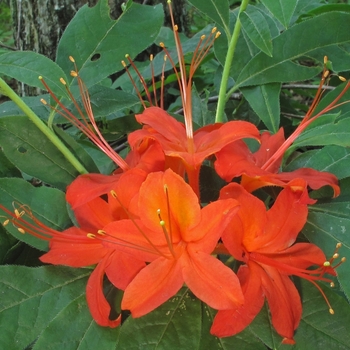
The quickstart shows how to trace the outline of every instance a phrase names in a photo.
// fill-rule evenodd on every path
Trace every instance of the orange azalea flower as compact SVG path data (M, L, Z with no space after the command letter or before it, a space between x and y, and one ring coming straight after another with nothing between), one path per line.
M238 202L232 199L220 200L212 203L201 209L198 202L198 198L189 185L179 176L169 169L164 172L150 173L141 187L138 199L138 211L139 219L122 220L108 224L100 231L101 235L94 238L102 241L108 247L116 247L137 258L149 262L147 266L139 272L130 284L126 287L122 303L122 309L129 309L134 317L139 317L153 310L174 295L185 283L196 296L212 307L218 309L226 309L235 307L243 303L243 297L237 277L234 272L210 254L214 249L223 230L238 210Z
M308 168L302 168L292 172L286 173L278 173L284 154L291 145L304 130L316 119L334 109L347 102L338 103L341 98L350 87L350 81L348 81L341 93L327 106L319 112L314 114L316 108L323 94L323 86L330 73L326 67L327 57L324 58L324 68L319 87L313 102L305 116L294 132L285 140L282 127L274 136L264 132L261 137L261 148L253 154L244 143L240 141L233 143L216 153L215 169L220 176L227 181L231 181L235 177L242 176L241 185L250 192L262 187L271 185L284 186L293 179L298 178L302 178L306 180L309 186L313 189L318 189L323 186L328 185L332 186L334 192L334 196L339 196L340 190L336 177L332 174L325 172L321 172ZM339 77L344 82L345 78Z
M289 181L298 178L304 179L312 189L318 189L324 186L328 185L332 187L334 192L334 196L340 195L340 190L336 176L328 172L322 172L309 168L303 168L290 172L279 172L283 157L283 153L267 168L264 166L274 154L278 152L279 148L283 145L285 141L283 129L281 128L276 134L272 135L268 132L261 133L261 145L258 151L252 153L246 144L240 140L228 145L216 154L217 159L215 163L215 168L220 177L229 182L235 177L242 176L241 180L241 184L248 192L252 192L264 186L278 186L285 187Z
M121 319L120 315L115 321L109 319L111 309L103 293L103 279L106 274L111 283L119 289L124 290L136 274L145 266L145 262L136 257L132 257L115 248L108 247L101 242L90 238L102 227L113 221L123 218L125 212L113 198L111 204L100 198L96 198L78 206L74 213L79 227L72 227L60 232L48 227L35 218L28 207L24 205L15 210L14 214L0 204L0 209L7 213L13 223L21 233L28 233L41 239L49 240L49 251L40 257L41 262L57 265L64 265L74 267L83 267L97 264L88 281L86 289L87 302L93 318L99 325L113 327L120 325ZM121 178L120 185L116 189L132 214L134 198L137 194L141 181L147 175L142 175L137 168L123 175L130 175L129 179ZM82 201L78 196L77 201ZM4 223L8 224L9 220Z
M306 182L300 179L296 179L290 183L288 187L282 190L271 209L267 211L263 202L249 193L241 186L235 183L230 184L222 189L220 198L224 199L231 198L238 200L241 205L238 213L232 220L223 233L222 239L227 250L234 258L245 263L239 268L238 275L241 282L245 301L244 305L230 310L219 311L214 320L211 333L219 337L230 336L241 331L250 324L260 310L266 297L270 308L273 325L279 334L285 338L284 343L294 343L293 336L301 318L302 308L299 294L289 276L294 275L308 280L318 287L328 304L331 314L333 311L320 287L316 284L316 280L332 282L323 275L329 273L335 275L334 268L330 267L332 261L327 262L324 253L316 245L309 243L294 243L298 234L306 222L308 211L307 204L309 200L306 190ZM316 265L315 269L306 269Z
M158 141L162 147L164 152L168 159L170 167L174 170L183 168L186 172L190 184L195 192L199 194L199 174L200 168L204 160L211 155L219 151L228 144L236 140L244 138L257 138L259 134L257 129L253 124L242 121L234 121L222 124L220 123L205 126L197 130L193 135L189 136L184 124L179 122L163 110L157 107L149 107L141 114L135 117L140 123L145 124L142 130L135 131L130 134L128 140L132 148L135 147L140 141L143 142L148 139L154 139ZM182 175L181 170L176 170Z

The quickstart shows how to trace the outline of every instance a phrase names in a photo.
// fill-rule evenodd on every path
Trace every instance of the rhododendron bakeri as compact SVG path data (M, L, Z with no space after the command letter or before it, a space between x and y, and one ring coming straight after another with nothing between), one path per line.
M227 250L236 259L245 263L239 268L238 273L245 299L244 305L230 310L219 311L215 318L211 331L216 337L231 336L241 331L250 324L260 310L266 297L271 312L272 323L278 333L285 338L284 343L294 343L293 336L301 318L302 306L299 294L294 284L289 277L293 275L306 279L318 287L323 295L322 291L315 281L332 281L324 276L325 273L335 275L334 269L330 265L321 249L310 243L295 243L298 234L302 229L307 219L309 198L306 191L306 182L301 179L294 179L286 188L281 191L271 209L267 210L263 202L249 193L240 185L233 183L226 186L221 190L220 198L224 199L231 198L237 199L241 206L237 214L226 228L222 236L223 243ZM328 303L330 312L333 311Z
M211 203L201 209L196 195L189 185L179 176L169 169L164 172L150 173L141 187L138 199L138 209L139 219L122 220L110 223L103 228L101 237L96 239L105 240L107 246L122 249L130 255L150 263L139 272L125 290L122 302L122 309L129 309L134 317L139 317L153 310L174 295L185 283L194 294L213 308L220 309L232 308L243 303L243 297L237 277L234 272L214 257L210 255L214 249L225 227L235 214L239 206L237 201L232 199L220 200Z

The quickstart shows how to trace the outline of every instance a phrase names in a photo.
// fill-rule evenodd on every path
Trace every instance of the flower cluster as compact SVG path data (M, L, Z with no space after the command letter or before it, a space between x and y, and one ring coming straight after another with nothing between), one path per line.
M63 106L43 80L45 86L62 109L57 110L81 130L120 167L112 175L92 174L81 175L68 187L66 198L74 213L78 226L59 232L49 228L37 220L26 205L20 205L13 213L2 206L9 219L20 231L49 241L49 251L40 258L41 262L76 267L95 266L87 284L86 295L91 314L99 325L113 327L120 325L122 316L111 318L111 307L102 291L105 275L115 288L124 291L121 303L121 310L130 310L132 317L140 317L150 312L176 294L185 284L197 298L218 311L211 329L211 334L221 337L237 334L250 324L267 300L275 329L283 337L285 343L293 343L294 334L301 318L302 306L299 294L290 276L297 276L309 280L323 293L316 281L333 282L324 275L335 275L334 259L338 258L337 251L329 261L319 247L309 243L294 243L306 222L309 206L315 203L307 191L328 185L332 187L334 196L338 196L340 191L336 177L329 173L304 168L288 173L280 172L282 159L286 151L298 136L314 119L335 107L340 97L318 114L313 114L329 70L325 68L317 97L303 121L289 138L285 139L283 129L274 135L267 132L261 134L253 124L243 121L210 124L193 131L192 120L191 89L194 72L219 34L214 29L208 38L202 37L194 54L188 73L183 56L176 25L174 31L180 70L174 67L179 83L184 111L184 123L178 121L149 98L149 107L135 117L143 127L129 134L128 141L131 150L125 160L116 153L104 139L95 122L87 90L76 69L71 73L78 81L84 107L83 111L67 89L80 115L79 119ZM217 174L229 183L221 189L219 198L204 205L200 197L200 170L205 160L214 161L213 165ZM266 186L275 186L281 189L277 197L271 197L268 206L251 192ZM254 154L243 139L256 139L261 146ZM229 265L233 258L241 263L236 274ZM166 57L173 61L164 47ZM329 312L334 312L328 302Z

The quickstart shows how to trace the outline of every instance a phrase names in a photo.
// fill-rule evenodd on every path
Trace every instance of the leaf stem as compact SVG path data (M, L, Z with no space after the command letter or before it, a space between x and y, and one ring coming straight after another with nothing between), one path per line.
M80 174L89 173L86 169L72 153L57 136L53 131L49 129L41 119L26 105L23 101L11 88L4 80L0 78L0 92L11 99L25 114L45 135L57 148L64 156L73 166Z
M219 93L219 96L215 121L216 122L224 122L224 109L226 101L226 93L229 76L230 70L232 63L241 28L241 23L239 17L240 13L244 11L248 7L249 0L243 0L240 7L237 19L229 45L226 56L223 72Z

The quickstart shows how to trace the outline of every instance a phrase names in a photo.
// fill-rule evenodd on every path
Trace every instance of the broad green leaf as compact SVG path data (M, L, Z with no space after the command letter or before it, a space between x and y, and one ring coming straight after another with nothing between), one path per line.
M67 212L65 197L64 193L56 189L45 187L34 187L25 180L16 178L4 178L0 180L0 203L13 213L14 209L13 203L17 209L21 205L27 205L30 209L34 217L38 219L39 221L56 230L61 231L72 225ZM47 242L34 237L29 234L24 234L19 233L15 226L10 223L5 227L14 237L40 250L47 250L48 246ZM9 216L0 209L1 223L4 221L4 218ZM22 218L31 222L29 216L27 215Z
M298 0L262 0L262 2L268 9L272 14L275 17L279 20L282 25L286 28L288 27L296 7L298 2Z
M317 203L309 207L309 214L307 222L303 230L303 232L309 240L317 245L325 252L326 256L331 257L337 243L339 242L343 244L343 245L339 252L340 256L345 256L348 262L350 258L350 220L349 216L350 202L350 180L348 178L341 181L341 194L338 198L323 202ZM344 292L350 300L350 281L348 276L349 270L346 262L336 269L337 270L339 282Z
M316 17L296 25L285 31L272 41L273 49L272 58L261 52L256 55L242 70L236 82L237 87L266 84L272 82L283 82L300 80L304 80L312 77L318 73L319 69L302 66L294 62L297 59L319 49L334 45L339 45L350 41L350 14L339 12L331 12ZM332 26L325 26L325 23L332 23ZM319 57L320 62L324 57ZM308 33L307 37L304 33Z
M8 253L11 249L18 242L12 235L8 234L3 226L0 226L0 265L4 264L6 262L8 255ZM3 217L2 220L3 222Z
M47 327L49 323L64 311L75 300L85 294L86 282L91 270L85 269L75 269L52 266L34 268L30 268L22 266L0 266L0 293L1 297L0 306L0 328L2 336L0 338L0 349L22 350L37 339L37 338ZM73 323L66 319L72 329L79 329L80 325ZM61 333L58 335L64 339L64 334Z
M42 76L55 94L62 96L68 96L64 87L60 82L60 78L67 80L66 76L62 69L54 62L42 55L31 51L17 51L13 52L10 52L6 54L0 55L0 72L4 74L28 85L45 89L38 77Z
M145 349L190 349L197 348L201 334L201 302L190 293L187 288L182 288L178 294L152 312L140 318L134 319L130 317L123 323L118 341L117 348L124 349L139 349L141 343Z
M270 31L269 26L263 14L259 10L252 6L249 6L246 11L242 12L240 15L240 19L243 29L251 41L263 52L269 56L272 56L272 40Z
M338 179L342 179L350 176L350 149L343 147L330 145L332 146L326 146L321 149L318 149L305 152L301 154L292 160L284 170L285 171L292 171L298 169L302 167L307 167L315 169L320 171L324 171L332 173L337 176Z
M303 312L301 321L295 333L295 338L296 343L294 346L286 345L280 345L277 349L286 350L324 349L331 350L348 350L350 347L350 307L346 300L331 289L326 287L321 287L335 312L332 316L328 311L328 307L323 297L317 288L305 280L300 280L301 295L303 304Z
M21 173L20 172L15 165L8 160L4 154L3 151L0 150L0 177L21 177Z
M88 171L89 172L94 173L99 172L98 168L88 152L86 152L84 148L77 142L66 132L61 129L61 128L54 126L55 133L56 133L65 144L70 151L77 157L83 165Z
M0 144L7 158L13 163L22 171L45 182L46 183L64 190L69 183L71 183L78 174L75 168L66 160L62 154L38 128L25 116L0 117Z
M56 61L68 75L73 67L72 64L68 59L69 56L73 56L76 62L80 74L88 88L98 83L108 76L124 68L121 63L127 53L132 58L152 44L156 37L163 23L164 15L162 5L150 6L146 6L134 3L116 20L111 19L110 14L110 10L107 0L101 0L93 7L84 6L78 11L76 15L67 27L60 41L58 48Z
M279 96L281 87L281 83L272 83L270 84L260 85L251 87L243 88L241 90L244 96L247 100L254 111L261 119L270 131L274 133L278 132L280 120L280 103Z
M47 121L49 113L48 108L44 106L44 104L39 100L48 98L47 94L44 95L21 97L22 101L29 107L30 107L35 114L43 120ZM12 101L8 101L0 104L0 118L5 116L23 115L23 111Z
M86 302L86 296L77 294L77 297L64 307L57 316L48 323L43 331L39 336L32 350L50 349L51 350L94 350L98 349L109 350L116 350L116 343L120 328L112 328L98 326L92 318ZM80 291L83 292L84 288Z
M190 3L210 18L218 25L224 28L225 33L230 33L229 26L229 5L227 0L208 0L204 1L200 0L189 0Z
M320 117L311 123L311 125L304 131L301 134L296 140L293 145L293 148L304 146L327 145L337 145L346 147L350 147L350 116L348 115L338 118L338 115L330 114Z

